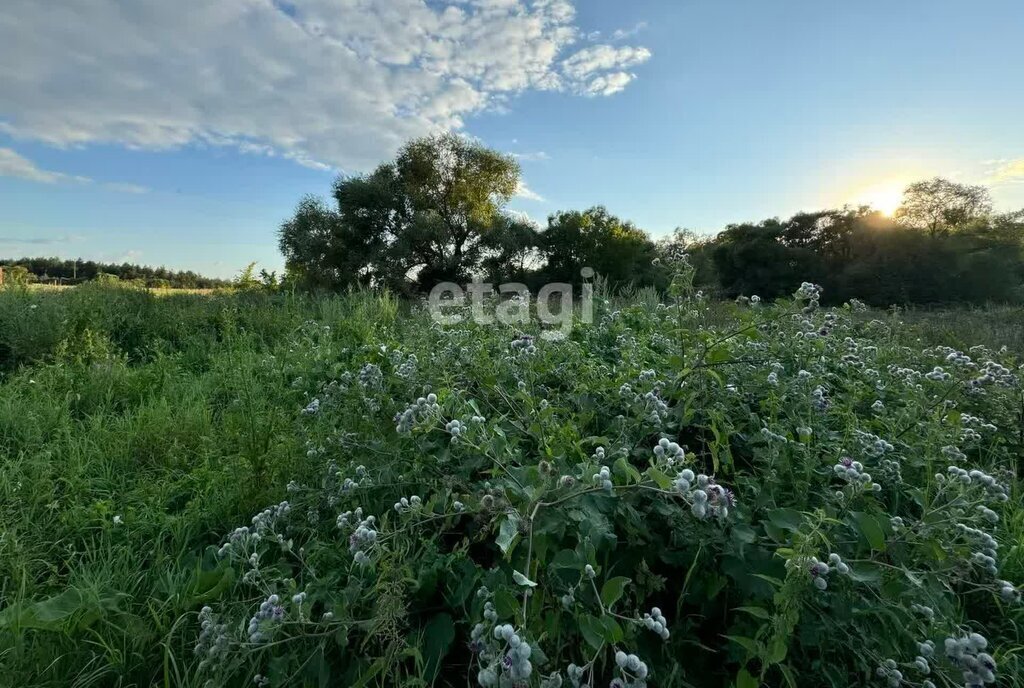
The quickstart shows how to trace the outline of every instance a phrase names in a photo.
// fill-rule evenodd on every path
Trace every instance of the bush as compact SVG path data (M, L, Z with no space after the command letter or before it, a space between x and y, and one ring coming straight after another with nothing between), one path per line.
M1020 549L998 553L999 543L1019 536L1020 520L1009 498L1022 445L1015 428L1021 398L1018 361L1006 352L901 346L890 323L853 316L859 305L822 311L817 287L805 284L794 299L772 307L739 307L726 327L709 327L710 303L687 293L660 307L604 305L594 325L578 325L569 339L551 341L497 326L441 328L417 314L399 337L379 339L356 351L347 371L293 380L308 402L295 413L310 458L323 466L321 474L288 483L287 498L262 511L205 555L207 571L223 591L198 613L193 664L180 679L224 685L330 681L346 684L426 685L552 686L735 685L972 685L1018 675ZM322 343L328 332L309 325L309 350L317 369L330 371L338 352Z

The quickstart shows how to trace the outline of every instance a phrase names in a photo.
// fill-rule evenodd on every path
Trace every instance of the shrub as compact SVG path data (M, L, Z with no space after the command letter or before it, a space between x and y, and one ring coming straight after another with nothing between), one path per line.
M865 319L857 302L835 310L819 308L820 288L805 283L793 298L770 307L746 299L724 325L683 274L674 281L674 301L654 307L603 302L593 325L579 324L564 341L473 323L445 328L414 312L402 331L341 354L318 323L305 326L310 361L291 384L307 396L293 411L310 460L322 466L319 475L289 482L287 496L232 532L205 557L206 576L222 582L193 625L195 658L179 679L214 685L280 685L313 681L395 685L565 686L724 685L976 685L1018 675L1020 550L1000 551L1000 544L1020 534L1010 498L1023 440L1014 432L1022 403L1019 362L1007 351L903 346L888 322Z

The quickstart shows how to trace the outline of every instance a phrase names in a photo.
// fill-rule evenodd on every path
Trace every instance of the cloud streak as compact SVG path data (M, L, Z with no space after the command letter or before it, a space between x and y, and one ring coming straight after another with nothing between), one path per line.
M35 163L9 148L0 148L0 177L11 177L44 184L80 184L85 185L97 183L93 178L39 168ZM100 182L99 186L110 191L126 193L147 193L150 189L141 185L125 183Z
M1024 182L1024 158L1018 159L1004 159L986 162L993 168L985 183L991 184L1014 183Z
M595 97L617 94L636 77L630 70L652 57L646 48L585 43L575 23L575 7L567 0L276 0L132 0L81 0L75 3L41 3L36 0L6 0L0 28L0 133L64 147L106 143L153 151L192 145L230 146L249 153L278 155L317 169L364 170L393 153L405 139L442 129L463 129L467 118L484 110L506 108L514 97L526 91L557 91Z

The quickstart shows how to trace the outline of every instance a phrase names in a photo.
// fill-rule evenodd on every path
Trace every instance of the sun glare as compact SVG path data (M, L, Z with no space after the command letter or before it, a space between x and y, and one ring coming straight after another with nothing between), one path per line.
M855 203L867 205L890 217L901 204L905 185L900 182L892 182L869 187L855 197Z

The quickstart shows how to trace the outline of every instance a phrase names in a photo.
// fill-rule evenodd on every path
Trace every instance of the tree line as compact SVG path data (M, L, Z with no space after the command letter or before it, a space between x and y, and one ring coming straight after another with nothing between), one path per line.
M4 266L5 282L36 282L72 284L95 280L128 282L151 288L181 288L200 289L224 287L232 284L228 280L206 277L191 271L176 271L161 267L153 267L124 263L119 264L82 260L65 259L54 257L24 257L17 259L0 259L0 266Z
M853 297L878 306L907 303L1014 302L1024 301L1024 210L996 215L987 189L937 178L909 185L900 208L890 218L869 207L842 208L730 225L713 238L682 230L657 241L639 227L601 208L555 212L542 228L505 207L518 188L520 171L516 160L459 135L443 134L411 141L391 160L368 174L338 178L333 185L332 204L308 195L279 230L279 243L286 260L288 279L308 289L338 290L354 286L384 287L403 294L423 293L442 280L464 283L476 278L495 283L518 281L533 286L552 281L579 283L582 267L594 268L612 287L666 287L668 277L657 261L686 251L695 268L698 286L726 298L755 294L768 299L792 292L803 280L823 284L827 298L835 303Z

